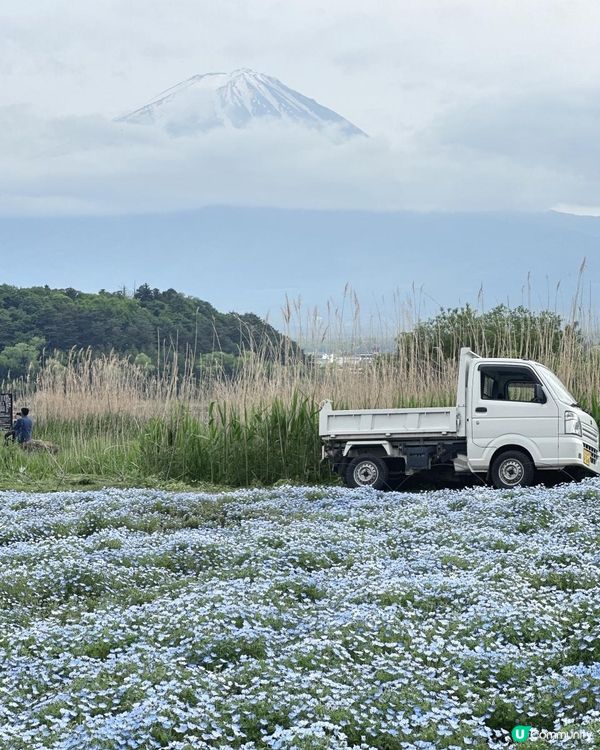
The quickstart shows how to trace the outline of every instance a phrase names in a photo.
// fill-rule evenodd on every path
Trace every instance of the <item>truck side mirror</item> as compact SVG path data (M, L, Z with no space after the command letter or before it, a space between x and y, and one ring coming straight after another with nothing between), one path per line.
M534 386L534 397L533 402L543 404L547 402L547 398L542 385L537 382Z

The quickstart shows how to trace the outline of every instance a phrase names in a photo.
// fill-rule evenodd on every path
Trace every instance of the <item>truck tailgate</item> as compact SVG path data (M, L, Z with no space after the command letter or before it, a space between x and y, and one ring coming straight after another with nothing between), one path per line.
M446 407L402 409L348 410L333 410L329 401L322 405L319 418L319 435L324 438L377 437L440 435L457 434L456 407Z

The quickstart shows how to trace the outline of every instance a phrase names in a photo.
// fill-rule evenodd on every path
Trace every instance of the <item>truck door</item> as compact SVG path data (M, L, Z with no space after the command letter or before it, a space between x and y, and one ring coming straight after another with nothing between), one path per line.
M473 446L469 451L469 459L481 458L489 444L501 445L505 436L512 435L518 444L521 437L525 446L529 440L534 442L543 458L549 462L558 461L559 409L548 389L544 389L535 371L527 365L482 363L474 369L472 384L471 419L471 434Z

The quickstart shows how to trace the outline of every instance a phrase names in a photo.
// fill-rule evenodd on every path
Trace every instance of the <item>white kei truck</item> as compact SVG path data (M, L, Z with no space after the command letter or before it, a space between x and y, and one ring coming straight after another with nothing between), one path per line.
M323 445L323 459L328 458L334 469L349 487L367 486L377 489L388 489L391 476L406 476L444 466L457 475L475 474L487 479L497 488L510 488L534 484L537 470L572 470L572 476L600 474L598 426L592 417L581 409L559 378L542 364L525 359L483 358L463 347L460 356L456 407L356 410L333 410L330 400L322 403L319 415L319 430Z

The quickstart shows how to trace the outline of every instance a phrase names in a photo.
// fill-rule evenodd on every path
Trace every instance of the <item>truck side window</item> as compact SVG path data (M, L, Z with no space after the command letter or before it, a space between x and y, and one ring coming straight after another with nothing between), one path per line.
M481 400L503 400L515 402L535 402L536 397L535 386L539 381L533 371L528 368L515 365L501 365L495 366L489 365L480 368L481 386Z

